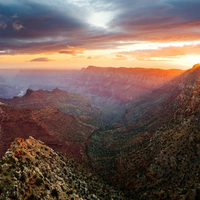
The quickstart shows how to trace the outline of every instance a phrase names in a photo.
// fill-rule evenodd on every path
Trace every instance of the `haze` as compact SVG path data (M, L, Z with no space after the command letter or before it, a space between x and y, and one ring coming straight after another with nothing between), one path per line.
M195 63L199 63L200 41L200 17L199 12L200 2L196 0L122 0L50 0L46 1L42 0L0 0L0 64L1 68L14 68L79 69L90 65L120 67L134 67L173 68L188 69Z

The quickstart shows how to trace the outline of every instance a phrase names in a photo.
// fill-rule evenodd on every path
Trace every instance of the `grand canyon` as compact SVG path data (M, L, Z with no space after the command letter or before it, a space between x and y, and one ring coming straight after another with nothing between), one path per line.
M8 98L4 94L0 99L0 106L1 112L0 116L1 126L0 136L1 140L0 146L1 157L5 160L9 159L8 154L11 143L17 138L24 138L16 140L22 142L30 137L36 143L41 141L50 148L61 154L65 160L73 159L77 166L92 171L93 177L97 176L111 187L115 187L121 195L120 199L175 199L195 197L199 199L199 177L197 173L199 160L199 120L198 116L200 111L199 90L200 65L196 64L190 70L169 70L134 68L102 68L93 66L77 71L57 71L54 75L54 71L19 71L13 78L11 82L6 82L6 75L1 87L12 88L14 97ZM12 161L18 166L27 164L22 161L30 154L19 153L20 160L16 159ZM78 193L73 189L73 194L82 198L84 194ZM24 195L31 195L29 191L25 189ZM35 192L34 195L41 198L41 194ZM29 163L34 169L35 161ZM41 78L45 72L46 80ZM3 188L0 195L5 196ZM22 95L14 96L16 93L23 93ZM41 187L34 183L32 187ZM22 151L29 152L28 147ZM21 147L11 151L18 151ZM30 77L34 77L35 83ZM65 78L70 75L71 79ZM55 89L52 83L56 85ZM10 166L9 162L6 166Z
M61 0L0 0L0 200L189 200L200 200L200 195L200 42L200 1L195 0Z

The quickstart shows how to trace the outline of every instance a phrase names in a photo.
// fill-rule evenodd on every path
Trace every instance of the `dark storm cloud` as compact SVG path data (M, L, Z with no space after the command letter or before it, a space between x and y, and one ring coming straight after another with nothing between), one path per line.
M88 5L81 5L84 1L78 1L80 6L66 1L55 0L55 1L22 0L16 1L10 0L4 1L0 0L0 54L29 54L51 52L57 52L63 54L70 54L75 55L84 52L79 49L111 49L119 47L121 44L117 41L147 41L151 40L155 41L172 40L170 41L185 40L200 40L200 17L199 13L200 1L194 0L134 0L109 0L88 0ZM113 16L107 24L107 28L98 27L93 24L89 24L87 20L91 10L93 13L103 12L110 12ZM73 49L69 49L68 46L73 46Z
M21 5L16 5L12 7L12 5L6 5L0 4L0 12L3 17L3 22L7 25L7 29L1 32L0 33L0 37L7 38L38 38L51 36L55 36L70 35L79 30L79 31L84 29L84 25L74 18L67 14L67 9L65 14L49 6L35 3L31 3L27 1L28 2ZM17 33L13 31L23 26L25 30Z
M64 53L76 55L74 54L78 53L73 50L66 50L68 45L73 46L82 46L87 43L91 41L92 42L94 37L97 37L93 40L101 40L101 35L106 33L101 33L98 28L93 28L83 20L75 17L79 15L84 15L84 12L79 8L75 8L71 5L67 6L65 4L65 10L60 10L56 7L53 7L47 4L34 3L30 1L21 1L20 0L21 4L4 4L0 2L0 47L1 54L20 54L39 53L48 51Z
M81 34L85 29L84 23L82 23L76 19L69 16L70 10L68 11L66 8L66 13L59 12L55 9L45 5L34 3L27 2L21 5L11 5L13 4L5 5L0 3L0 15L1 13L0 22L0 48L1 54L34 53L38 52L57 51L64 49L68 45L76 44L77 42L76 38L77 34Z
M182 0L180 1L175 0L173 1L160 1L142 1L135 6L133 5L128 7L122 12L118 14L115 19L114 18L110 24L111 28L118 28L124 33L124 37L141 40L167 40L165 39L177 40L177 38L188 39L194 38L199 39L199 35L196 34L200 27L200 17L198 9L200 6L200 1L191 0L191 1ZM197 30L192 30L193 27Z

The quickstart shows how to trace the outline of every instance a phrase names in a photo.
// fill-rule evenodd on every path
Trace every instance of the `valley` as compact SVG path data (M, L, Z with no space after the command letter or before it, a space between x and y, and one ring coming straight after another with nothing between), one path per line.
M54 90L55 88L75 94L81 94L86 96L90 102L94 112L98 115L101 115L100 119L101 123L100 126L104 126L111 123L120 122L122 116L123 116L126 104L135 100L142 95L151 91L182 73L183 73L183 70L174 69L168 70L156 69L134 68L111 68L113 67L104 68L92 66L79 70L54 71L48 70L20 70L9 82L10 86L17 88L19 93L26 94L27 89L38 90ZM2 95L1 97L7 97Z
M199 169L200 135L199 123L200 109L200 65L198 64L186 71L178 70L168 70L133 68L103 68L91 66L80 71L58 72L53 76L53 72L38 72L26 71L20 72L13 78L10 88L15 84L21 90L25 91L23 96L16 96L9 98L2 96L0 100L0 123L1 127L0 134L0 150L2 157L16 137L25 139L30 136L42 141L51 148L72 158L82 166L86 166L93 169L106 182L121 190L125 196L121 199L196 199L200 198L200 178L198 173ZM31 73L35 74L31 79ZM47 78L42 81L41 77ZM34 83L34 79L39 81Z

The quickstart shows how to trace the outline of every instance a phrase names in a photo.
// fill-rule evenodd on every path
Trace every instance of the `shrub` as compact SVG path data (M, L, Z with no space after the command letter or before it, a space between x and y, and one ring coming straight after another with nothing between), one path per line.
M24 167L22 163L20 163L20 168L22 172L24 169Z
M3 192L3 187L1 185L0 190L0 194L4 193Z
M9 174L6 172L4 172L3 175L6 176Z
M52 190L51 194L54 199L55 196L57 200L58 198L58 192L56 188Z
M50 189L48 185L49 184L45 184L45 189L48 190Z
M26 199L29 200L38 200L38 197L33 194L32 194Z
M73 190L69 190L69 192L68 190L66 194L69 195L73 194Z
M42 186L41 185L43 182L44 181L40 178L36 178L36 182L34 183L38 186Z
M26 176L23 172L20 179L20 181L25 182L26 178Z

